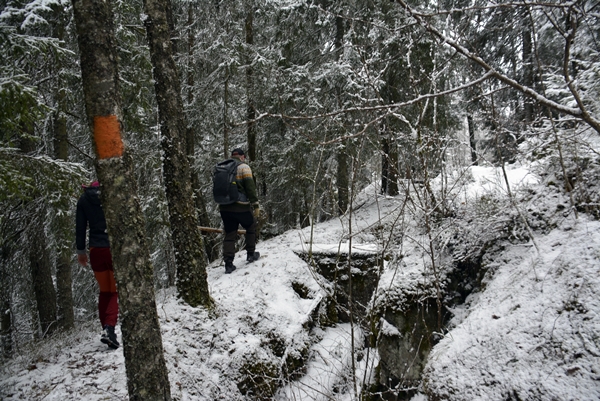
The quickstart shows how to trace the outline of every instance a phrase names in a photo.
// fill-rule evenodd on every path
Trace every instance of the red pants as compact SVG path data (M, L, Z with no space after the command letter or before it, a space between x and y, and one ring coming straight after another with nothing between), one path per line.
M100 320L103 327L106 325L115 326L118 318L118 297L113 269L112 258L110 248L90 248L90 263L100 288L98 307Z

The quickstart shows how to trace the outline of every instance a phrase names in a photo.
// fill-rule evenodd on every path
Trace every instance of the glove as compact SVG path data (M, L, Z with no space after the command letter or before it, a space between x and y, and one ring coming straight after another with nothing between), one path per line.
M256 219L258 219L260 215L260 207L258 206L256 206L253 211L253 214Z

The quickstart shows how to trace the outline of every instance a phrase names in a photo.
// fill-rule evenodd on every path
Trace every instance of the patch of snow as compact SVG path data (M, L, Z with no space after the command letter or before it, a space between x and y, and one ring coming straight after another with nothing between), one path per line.
M509 398L522 399L599 400L600 395L600 223L581 217L576 221L571 221L547 234L536 238L540 251L532 247L511 247L498 256L494 276L488 283L485 291L468 301L470 312L467 317L460 316L460 321L431 352L426 370L427 384L436 394L449 397L453 400L503 400Z

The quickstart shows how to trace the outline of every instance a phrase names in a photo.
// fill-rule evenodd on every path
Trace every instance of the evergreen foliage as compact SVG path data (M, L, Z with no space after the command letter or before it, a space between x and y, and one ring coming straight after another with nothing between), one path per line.
M290 229L333 218L347 210L340 200L375 182L387 195L411 196L410 207L422 215L424 230L437 239L446 229L441 219L464 213L449 192L471 164L505 166L524 156L536 160L551 158L551 169L543 173L549 184L561 189L570 202L568 211L600 217L597 185L598 155L588 136L600 133L600 24L597 4L590 1L491 4L482 0L405 1L251 0L197 2L173 0L173 53L180 78L192 172L197 212L203 225L219 226L218 206L211 200L211 168L237 146L248 150L248 126L256 132L256 157L249 161L256 178L261 208L269 217L260 229L263 236L274 236ZM0 3L0 275L7 284L0 293L2 305L9 305L14 317L13 343L25 343L38 331L28 250L32 241L23 222L41 220L54 275L59 254L72 247L73 216L79 185L94 179L92 145L84 106L71 3L64 0L31 1L9 0ZM176 269L163 171L162 138L141 0L114 2L124 139L132 153L157 287L174 286ZM87 320L94 312L93 279L71 261L76 319ZM514 213L502 224L514 230L516 241L526 238L535 225L525 214ZM64 161L56 157L55 127L59 119L67 126L68 154ZM474 221L482 215L498 216L516 196L509 193L506 205L482 199ZM219 259L220 238L205 238L209 260ZM253 41L246 39L246 19L252 17Z

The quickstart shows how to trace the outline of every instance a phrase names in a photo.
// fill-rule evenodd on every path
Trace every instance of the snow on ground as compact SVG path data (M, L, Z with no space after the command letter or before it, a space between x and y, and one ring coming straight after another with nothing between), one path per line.
M261 253L261 259L251 264L245 263L245 252L238 253L234 263L238 268L234 273L225 275L223 264L216 262L208 267L209 290L216 304L216 317L212 317L204 310L187 306L176 298L174 289L157 292L157 306L173 399L189 400L243 399L233 379L243 367L244 360L264 358L265 341L282 340L287 347L310 342L304 326L310 318L310 314L323 296L323 292L306 263L293 252L303 250L308 230L293 230L268 241L260 242L257 248ZM88 323L72 332L34 345L0 367L0 400L80 400L127 399L127 387L122 350L111 351L99 341L100 331L95 323ZM316 376L294 385L295 390L282 390L278 397L283 400L295 396L299 399L316 399L313 390L311 397L299 396L293 391L305 393L309 387L320 386L321 392L341 374L345 372L348 356L350 329L346 324L317 332L315 348L310 351L316 364L307 368L308 372L315 372ZM331 248L343 240L345 229L338 219L316 227L315 233L324 247ZM292 288L292 282L302 283L310 292L310 297L304 300ZM374 215L358 216L354 223L357 228L371 226ZM352 248L356 252L373 249L371 244ZM344 360L331 366L329 360L335 356L343 356ZM116 332L121 339L120 327Z
M202 309L189 307L178 300L173 289L157 292L157 304L173 400L242 400L236 381L248 360L270 360L265 350L282 345L289 352L311 343L305 375L281 387L276 394L276 400L354 400L354 383L349 380L351 329L347 324L306 332L311 312L325 294L310 267L293 251L314 251L347 250L351 242L353 252L389 252L389 237L375 235L383 225L410 233L400 248L390 250L403 256L402 263L387 262L382 285L421 280L426 257L421 247L418 228L406 212L404 197L380 197L375 186L371 186L357 196L352 224L346 219L336 219L299 230L294 230L258 244L262 259L247 265L241 252L234 262L238 268L233 274L225 275L223 266L216 262L208 267L209 288L217 306L215 316L210 316ZM535 237L539 252L530 244L509 246L489 262L489 271L485 290L471 296L466 305L456 310L453 328L432 351L426 371L429 389L452 400L490 400L525 399L588 400L600 398L600 223L580 216L579 220L565 219L554 231ZM110 351L99 340L99 328L96 322L82 324L75 330L20 350L14 359L0 364L0 400L84 400L128 399L122 350ZM468 194L479 197L483 187L494 181L485 191L503 192L499 169L472 168ZM378 357L373 349L363 349L355 359L357 384L371 379ZM538 181L524 169L509 169L510 186L527 181L531 185ZM310 295L304 298L294 291L291 283L301 283ZM355 332L355 343L362 343L362 333ZM422 393L413 400L427 400Z
M100 331L95 325L87 323L75 331L61 334L54 338L28 347L22 350L16 358L2 365L0 372L0 399L7 400L84 400L127 399L127 392L123 354L121 350L112 351L99 341Z
M581 217L577 220L568 220L546 235L536 237L539 253L532 244L511 247L489 262L489 269L494 272L485 289L468 300L466 314L457 314L456 325L434 349L430 355L427 371L430 389L453 400L600 400L600 222Z
M474 181L472 185L467 186L467 190L468 196L472 198L480 196L486 193L492 193L500 190L505 193L509 192L505 181L508 180L512 192L521 187L539 183L539 177L531 173L528 168L517 166L506 166L506 179L501 169L493 167L479 166L473 166L469 168Z
M276 395L277 400L342 400L353 400L358 399L354 390L354 384L349 380L339 380L346 377L350 377L347 370L352 364L351 359L351 328L349 324L341 324L336 327L325 330L321 335L322 340L312 347L313 357L308 367L305 375L298 380L286 384ZM357 390L360 391L362 383L371 381L377 359L370 356L361 359L356 365ZM362 336L355 331L355 344L361 344ZM337 389L337 396L332 395L332 389Z

